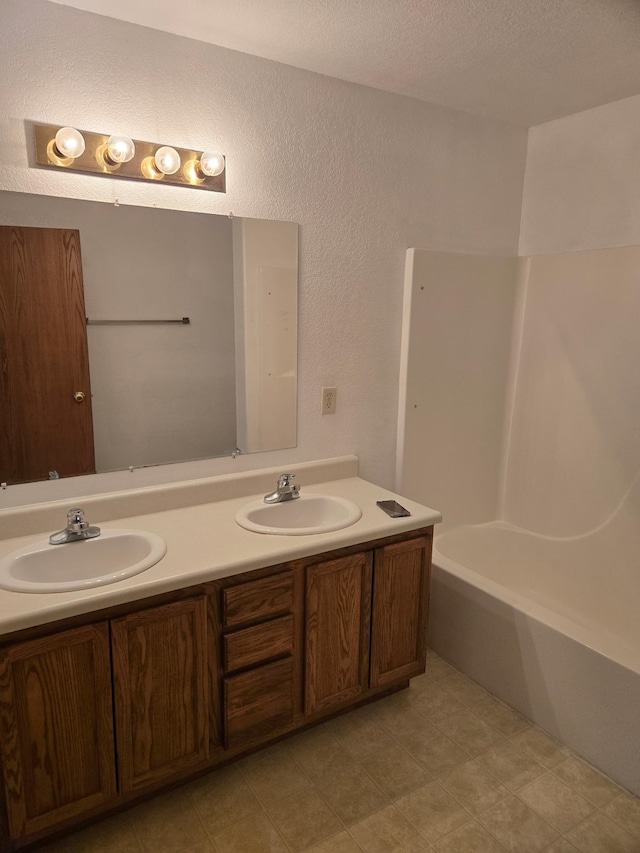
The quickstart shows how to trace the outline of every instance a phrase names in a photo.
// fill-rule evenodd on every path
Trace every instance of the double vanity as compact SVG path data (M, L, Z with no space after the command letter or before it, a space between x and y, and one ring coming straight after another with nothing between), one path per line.
M399 497L411 516L391 519L375 501L398 497L359 478L355 456L294 466L300 497L265 503L280 471L260 471L82 499L87 519L101 528L99 537L49 546L48 535L62 526L72 503L65 501L0 512L0 586L0 606L0 756L3 790L0 808L0 850L17 850L254 750L282 736L407 685L409 678L424 671L432 531L440 513Z

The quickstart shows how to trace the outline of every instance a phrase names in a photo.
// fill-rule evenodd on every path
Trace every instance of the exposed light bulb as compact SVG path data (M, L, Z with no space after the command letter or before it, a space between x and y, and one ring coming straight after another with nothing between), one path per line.
M71 127L63 127L58 130L55 135L55 147L61 156L71 158L76 158L82 155L85 149L85 141L81 133L77 130Z
M209 151L202 154L199 161L199 169L205 176L210 177L216 176L222 173L225 168L225 160L223 155L217 151Z
M169 146L163 146L155 152L154 161L157 169L164 174L169 175L175 174L180 167L181 161L179 153L173 148Z
M135 156L135 145L132 139L126 136L118 135L111 135L107 141L107 157L114 163L120 164L129 162Z

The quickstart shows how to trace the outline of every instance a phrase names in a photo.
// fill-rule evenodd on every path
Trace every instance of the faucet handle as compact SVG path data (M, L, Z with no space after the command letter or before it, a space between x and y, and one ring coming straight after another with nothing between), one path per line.
M295 474L283 473L278 479L278 488L282 488L286 487L290 485L292 480L295 479Z
M67 516L67 528L75 531L84 530L89 526L84 517L84 509L77 507L68 511Z

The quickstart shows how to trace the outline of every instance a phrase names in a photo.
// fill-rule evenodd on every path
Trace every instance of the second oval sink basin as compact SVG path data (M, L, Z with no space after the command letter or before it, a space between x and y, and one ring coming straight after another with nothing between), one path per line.
M97 538L76 541L53 546L45 539L16 551L0 560L0 587L14 591L38 593L63 592L91 588L116 582L144 571L159 561L166 552L166 543L154 533L129 529L104 530Z
M329 532L341 529L351 525L361 518L362 512L359 506L349 500L339 497L307 493L294 500L271 504L267 504L262 500L255 501L242 509L236 514L236 522L244 528L258 533L286 535L305 535Z

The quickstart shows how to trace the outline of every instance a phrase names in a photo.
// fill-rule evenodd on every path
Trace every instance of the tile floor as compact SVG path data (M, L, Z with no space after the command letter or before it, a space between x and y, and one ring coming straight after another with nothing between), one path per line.
M149 802L42 849L48 853L298 853L541 853L640 853L640 800L628 794L438 657L430 653L426 675L413 679L410 689L307 731Z

